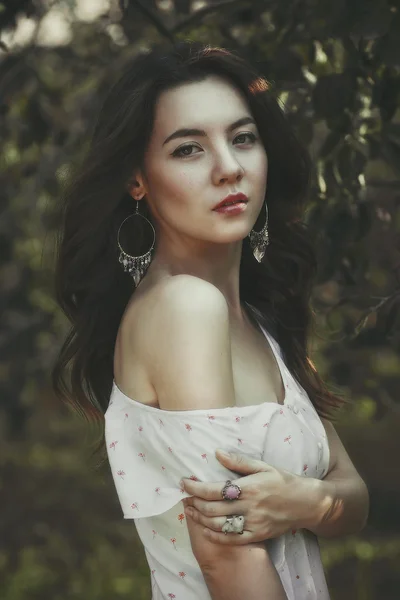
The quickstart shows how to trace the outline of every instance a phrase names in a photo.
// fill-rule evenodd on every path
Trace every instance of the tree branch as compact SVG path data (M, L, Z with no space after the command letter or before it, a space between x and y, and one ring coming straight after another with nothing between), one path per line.
M368 307L357 321L351 332L340 337L335 338L334 342L343 342L355 339L366 325L368 321L369 316L375 313L377 314L381 309L391 301L395 302L396 300L400 300L400 288L394 290L391 295L383 297L370 297L371 300L380 300L377 304ZM359 299L360 295L356 293L352 295L349 295L341 299L334 305L330 307L326 313L326 318L329 324L331 317L333 311L346 304L353 304Z

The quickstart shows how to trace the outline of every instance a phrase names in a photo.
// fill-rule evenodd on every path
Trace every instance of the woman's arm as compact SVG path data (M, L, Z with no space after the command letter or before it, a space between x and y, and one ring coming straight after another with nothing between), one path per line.
M369 495L367 486L358 473L351 460L333 425L327 419L322 419L326 432L330 449L330 462L328 472L323 480L314 480L311 484L313 489L308 491L310 500L310 507L315 506L310 513L310 523L304 524L304 526L318 536L327 538L359 533L365 525L368 517L369 509Z
M264 542L256 542L238 546L222 546L211 542L204 534L204 526L187 517L187 524L193 552L198 562L210 594L213 600L286 600L287 598L277 572L271 560Z
M255 542L244 545L234 546L224 546L211 542L204 534L204 526L187 516L186 520L193 553L198 562L208 589L213 600L287 600L281 581L269 555L268 550L264 542Z
M208 589L213 600L287 600L281 581L265 547L262 543L236 547L241 550L234 556L229 554L226 558L222 556L212 565L203 568L202 572Z
M148 332L143 344L143 356L148 358L146 366L152 384L156 392L160 408L173 411L180 410L223 408L236 405L230 341L229 312L225 298L217 288L205 281L186 275L179 275L168 280L159 288L156 300L157 310L153 306L152 316L148 321ZM263 542L231 547L226 547L210 542L204 534L204 527L187 518L187 524L193 553L199 565L213 600L282 600L286 598L279 578Z

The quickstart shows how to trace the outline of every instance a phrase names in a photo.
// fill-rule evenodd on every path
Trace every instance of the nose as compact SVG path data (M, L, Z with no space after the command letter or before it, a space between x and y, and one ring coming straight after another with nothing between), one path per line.
M213 172L213 182L215 185L219 185L223 183L234 183L241 180L244 174L244 169L237 159L229 150L225 149L218 153Z

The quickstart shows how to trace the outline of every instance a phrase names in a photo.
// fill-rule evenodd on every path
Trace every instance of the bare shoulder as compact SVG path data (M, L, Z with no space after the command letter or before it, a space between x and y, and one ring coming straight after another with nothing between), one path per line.
M150 381L156 391L160 408L171 410L183 410L213 408L235 405L230 339L229 313L226 301L222 293L214 286L208 282L190 275L178 275L163 282L153 290L148 298L146 309L148 325L148 340L145 361Z
M218 288L212 284L200 278L185 274L172 277L163 283L160 287L159 296L163 301L160 309L169 314L176 313L184 319L193 314L200 318L204 315L210 318L214 318L219 320L223 318L225 322L229 322L228 313L228 307L225 298Z
M146 324L147 335L151 334L151 343L157 342L174 325L185 324L184 321L192 316L196 317L196 322L202 319L207 319L207 323L210 323L209 319L214 319L221 326L229 327L229 316L227 303L221 291L210 283L198 277L182 274L162 280L146 291L145 296L136 302L135 297L131 313L135 315L135 320L139 326ZM169 322L172 317L174 319L173 323Z

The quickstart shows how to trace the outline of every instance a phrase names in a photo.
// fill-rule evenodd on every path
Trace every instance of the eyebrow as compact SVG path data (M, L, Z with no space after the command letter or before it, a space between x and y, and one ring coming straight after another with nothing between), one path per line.
M168 137L166 139L163 144L163 146L173 139L184 137L197 136L207 136L206 132L202 130L191 128L182 128L177 130ZM256 125L255 120L250 117L242 117L227 127L227 131L231 132L235 129L243 125L252 124Z

